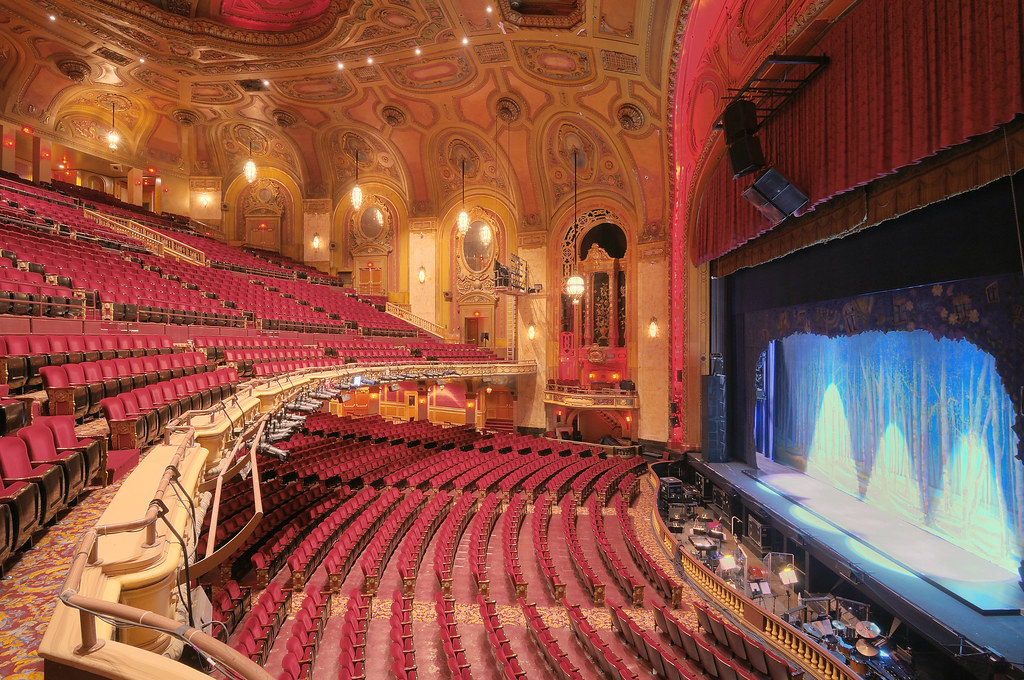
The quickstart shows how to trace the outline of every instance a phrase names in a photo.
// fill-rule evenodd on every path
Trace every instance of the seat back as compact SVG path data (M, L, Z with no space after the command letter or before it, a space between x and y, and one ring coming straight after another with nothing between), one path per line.
M33 476L37 473L32 468L25 441L19 437L8 436L0 438L0 472L4 479L22 478Z
M28 346L31 354L49 354L51 350L48 336L40 335L28 335Z
M101 400L101 408L105 418L109 421L116 420L123 420L127 419L127 415L125 407L121 400L117 397L109 397Z
M83 364L67 364L62 367L67 381L71 385L83 385L89 382L86 378L84 373ZM46 376L44 373L44 384L46 384Z
M143 410L141 408L135 395L133 392L121 393L118 397L117 397L123 405L125 413L130 417L135 417L141 414Z
M45 426L50 429L56 446L60 448L71 448L80 445L80 442L75 431L74 416L52 416L45 419Z
M29 355L33 353L30 348L29 343L28 336L22 335L9 335L5 336L6 348L6 354L12 356L19 356Z
M129 393L135 400L138 406L139 412L143 412L153 410L155 406L149 391L145 388L136 388Z
M25 442L30 460L37 462L51 462L59 458L56 449L52 431L46 425L32 425L18 429L17 436Z
M78 365L88 383L102 383L105 377L101 368L100 363L96 362L85 362Z
M66 353L69 351L69 347L67 337L62 335L50 335L48 339L50 351L54 353Z
M147 373L145 365L141 357L131 357L126 360L132 375L139 375Z
M70 387L70 382L65 370L65 366L45 366L38 369L43 381L44 389Z

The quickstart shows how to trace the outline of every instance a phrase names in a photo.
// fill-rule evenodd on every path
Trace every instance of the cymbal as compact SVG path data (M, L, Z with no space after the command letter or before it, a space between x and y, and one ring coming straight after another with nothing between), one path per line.
M866 657L875 657L878 653L878 649L865 639L857 640L856 647L856 651Z
M877 637L882 633L878 625L869 621L861 621L856 624L855 630L858 636L868 639L873 639Z
M832 620L831 623L833 630L838 634L845 630L847 626L841 622L837 620Z

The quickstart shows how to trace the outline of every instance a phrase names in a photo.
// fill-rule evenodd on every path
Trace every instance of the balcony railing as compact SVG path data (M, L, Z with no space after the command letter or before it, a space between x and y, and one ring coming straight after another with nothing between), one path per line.
M453 343L458 341L458 335L449 331L447 328L418 316L398 305L389 301L386 306L386 311L390 314L427 332L439 337L443 338L446 342Z
M206 266L206 257L204 252L133 220L125 218L116 217L85 209L85 215L114 232L142 242L149 251L162 257L171 256L201 266Z
M635 391L609 388L588 388L580 386L573 386L553 384L549 383L546 387L544 397L544 403L566 406L571 408L618 409L635 409L639 407L638 395Z

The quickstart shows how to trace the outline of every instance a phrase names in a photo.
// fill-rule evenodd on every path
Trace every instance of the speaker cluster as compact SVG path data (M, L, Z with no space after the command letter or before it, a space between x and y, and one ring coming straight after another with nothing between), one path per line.
M731 168L735 179L760 171L767 165L760 142L756 136L758 128L756 105L752 100L735 99L724 109L722 123L725 134ZM741 194L773 224L777 224L800 209L808 200L806 196L775 169L770 167L758 175L754 182Z

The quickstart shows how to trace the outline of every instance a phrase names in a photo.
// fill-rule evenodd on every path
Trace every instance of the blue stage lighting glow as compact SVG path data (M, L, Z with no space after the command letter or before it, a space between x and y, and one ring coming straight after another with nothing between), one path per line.
M871 564L898 573L908 576L915 576L914 574L881 553L868 546L856 539L851 537L847 537L846 542L848 548L860 557L871 562Z
M926 331L898 331L831 337L798 333L775 343L775 459L864 501L895 518L902 519L1013 572L1024 555L1024 467L1014 460L1019 438L1013 430L1015 410L991 355L968 342L939 338Z
M821 530L830 533L837 534L841 533L835 526L798 505L792 505L789 510L789 514L803 526Z

